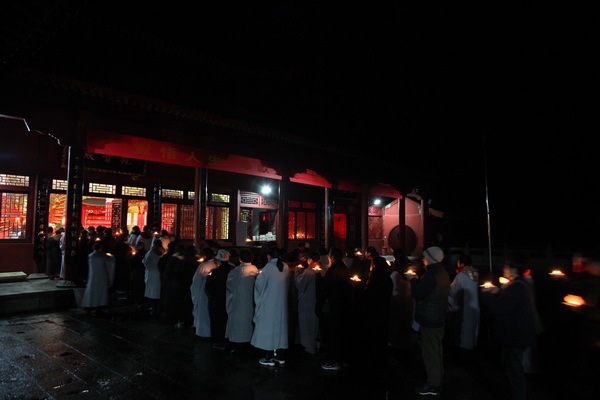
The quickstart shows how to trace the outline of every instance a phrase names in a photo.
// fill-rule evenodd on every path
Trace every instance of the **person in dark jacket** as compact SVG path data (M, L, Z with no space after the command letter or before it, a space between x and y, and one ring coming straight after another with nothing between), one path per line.
M523 359L526 348L535 344L534 294L532 288L522 275L528 269L526 257L515 255L503 266L503 276L510 281L502 290L496 287L482 289L481 298L482 303L494 313L494 320L492 328L494 339L502 348L502 360L504 364L512 393L513 399L526 399L526 382L523 364Z
M61 236L58 229L55 233L52 227L49 227L47 233L45 240L46 264L46 272L50 280L54 280L55 277L59 274L61 263L61 259L60 238Z
M349 343L351 320L352 286L350 271L342 261L343 253L340 249L332 248L330 254L332 261L323 278L317 305L317 313L321 316L320 320L324 325L323 333L325 333L326 351L325 361L321 367L326 370L339 370L346 361L349 348Z
M176 322L175 328L181 329L190 327L193 323L192 308L193 308L192 297L190 290L194 274L199 264L195 248L193 245L179 245L176 252L168 260L164 273L165 290L164 307L164 313L166 318Z
M205 289L208 299L208 309L210 318L211 338L214 343L212 348L223 350L227 349L227 343L225 339L225 332L227 324L228 315L226 309L226 289L227 277L233 266L229 263L230 257L230 252L220 249L214 259L217 265L217 267L211 271L207 278Z
M367 342L368 358L371 364L370 369L374 373L378 374L387 372L387 348L389 335L389 330L390 312L393 283L390 277L390 269L384 257L376 256L373 260L373 266L370 272L369 277L364 290L364 297L367 332Z
M412 296L416 300L415 315L415 321L420 325L421 345L422 356L427 376L427 382L417 392L422 395L439 395L444 371L443 362L443 348L442 343L444 335L448 305L448 298L450 286L450 280L447 269L443 263L444 253L441 248L433 246L426 249L423 254L423 261L425 268L424 274L418 279L411 279L411 286Z
M115 278L114 287L117 294L126 294L129 292L131 283L131 273L129 260L133 252L133 248L127 242L128 238L127 234L122 234L117 237L116 243L113 249L113 254L115 258Z

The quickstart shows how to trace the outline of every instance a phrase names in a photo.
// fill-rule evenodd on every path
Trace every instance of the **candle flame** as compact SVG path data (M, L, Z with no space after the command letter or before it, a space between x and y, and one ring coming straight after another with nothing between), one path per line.
M404 273L410 275L415 275L416 273L411 269L409 269Z
M558 270L552 270L550 273L550 275L557 276L563 276L565 275L562 271L557 269Z
M362 280L357 276L359 275L355 275L350 278L351 280L356 282L360 282Z
M570 295L565 296L564 299L564 304L566 304L570 306L577 307L581 306L585 304L585 302L583 298L579 296L568 294Z
M495 286L490 282L486 282L482 285L481 286L485 288L490 288Z
M321 268L317 265L318 266L313 267L313 270L316 271L320 271L323 269Z
M506 284L510 282L509 279L508 279L504 277L500 277L499 279L499 283L504 284Z

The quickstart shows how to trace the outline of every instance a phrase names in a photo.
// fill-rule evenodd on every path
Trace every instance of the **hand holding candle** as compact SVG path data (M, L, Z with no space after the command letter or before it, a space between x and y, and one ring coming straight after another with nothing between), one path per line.
M479 286L481 287L483 291L488 292L495 294L498 293L499 289L498 287L494 285L489 281Z
M411 279L416 278L417 274L411 269L408 269L404 274L407 279Z

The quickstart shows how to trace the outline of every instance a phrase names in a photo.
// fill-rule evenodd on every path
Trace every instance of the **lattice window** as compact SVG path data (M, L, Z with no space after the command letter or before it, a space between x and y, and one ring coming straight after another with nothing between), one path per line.
M316 238L316 229L317 225L316 220L316 213L312 212L294 211L288 211L288 239L312 239Z
M206 209L206 238L216 240L225 240L229 239L229 208L225 207L207 206Z
M288 213L288 239L295 239L296 237L295 230L296 216L296 212L292 211L291 211L289 212Z
M241 192L240 195L240 204L243 205L254 205L258 206L260 203L260 198L261 196L255 193L247 192Z
M0 195L0 239L26 239L27 215L27 211L28 195L24 193L6 193L2 192Z
M89 186L89 192L92 193L103 194L112 195L116 194L116 185L103 184L97 183L90 183Z
M301 202L299 201L289 201L288 203L288 207L291 208L301 208Z
M183 199L184 197L184 192L183 190L163 189L162 192L162 196L168 198Z
M194 210L193 205L181 205L180 234L181 239L194 239Z
M137 187L123 186L122 189L122 195L127 196L131 196L146 197L146 188L141 187Z
M379 216L369 216L368 221L368 233L370 239L383 239L383 218Z
M347 218L346 214L334 214L333 228L334 238L341 240L346 240L347 236Z
M68 187L68 182L67 180L63 180L53 179L52 182L52 189L55 190L59 190L66 191Z
M187 192L188 196L189 201L190 200L194 200L195 198L195 191L189 191Z
M28 176L16 175L4 174L0 174L0 185L6 186L10 186L29 187L29 178Z
M312 202L302 202L302 208L307 209L316 209L316 203Z
M213 193L210 196L210 202L229 203L230 201L230 195L225 194L221 194Z
M261 196L261 205L265 206L269 206L273 207L278 205L277 202L277 200L268 198Z
M161 225L161 229L165 230L169 233L173 228L176 232L177 226L177 204L162 203L161 208L162 221Z

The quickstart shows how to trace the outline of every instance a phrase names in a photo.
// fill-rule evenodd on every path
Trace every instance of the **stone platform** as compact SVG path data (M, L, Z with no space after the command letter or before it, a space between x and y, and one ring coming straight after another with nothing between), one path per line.
M64 281L49 280L45 274L31 274L24 279L20 279L15 281L5 281L0 283L0 315L6 315L30 312L55 310L74 307L78 304L76 299L83 289L74 288L69 286L61 287Z

